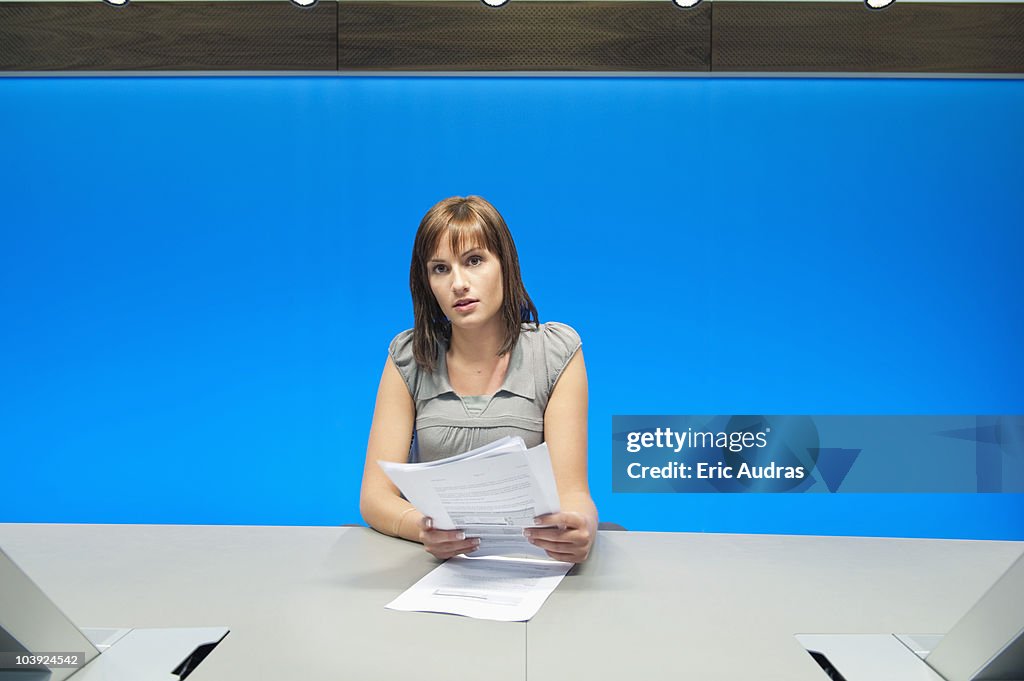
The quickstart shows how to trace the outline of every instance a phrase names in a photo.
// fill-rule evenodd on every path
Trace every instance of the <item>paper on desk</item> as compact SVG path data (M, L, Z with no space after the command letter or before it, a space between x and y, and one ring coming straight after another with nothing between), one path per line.
M517 560L496 558L478 559L457 556L441 564L385 607L396 610L458 614L479 619L506 621L526 621L533 617L573 565L557 561Z
M381 467L402 493L419 511L433 519L434 527L441 529L463 529L468 537L481 537L480 547L470 555L475 557L492 555L546 557L542 550L528 542L522 534L522 528L535 526L534 517L559 511L559 500L547 446L543 444L527 450L521 438L505 437L493 443L458 456L435 462L407 464L380 462Z

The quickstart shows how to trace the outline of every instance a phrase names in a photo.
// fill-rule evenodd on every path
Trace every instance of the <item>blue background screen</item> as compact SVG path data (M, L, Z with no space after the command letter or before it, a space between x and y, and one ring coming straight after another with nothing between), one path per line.
M525 282L544 320L564 321L580 331L590 378L590 479L601 516L631 529L1024 539L1023 495L616 494L611 491L611 417L616 414L1000 414L1024 412L1024 372L1021 255L1024 251L1024 80L421 77L6 78L0 81L0 380L0 425L4 478L0 522L330 524L358 522L358 490L375 392L390 338L413 323L407 272L414 232L425 210L448 195L482 194L502 211L517 241Z

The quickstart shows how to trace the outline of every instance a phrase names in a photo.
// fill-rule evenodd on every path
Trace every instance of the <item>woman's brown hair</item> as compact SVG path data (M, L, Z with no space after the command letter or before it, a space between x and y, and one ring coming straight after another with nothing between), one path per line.
M456 254L468 246L482 246L495 255L501 265L503 292L501 315L504 329L504 340L498 355L503 355L516 346L523 322L538 324L538 313L523 284L516 247L506 223L494 206L479 196L449 197L434 205L421 220L414 242L410 272L410 286L414 310L413 350L416 362L431 373L436 367L440 344L450 342L451 326L438 305L429 283L428 261L434 256L443 237L447 236L451 251Z

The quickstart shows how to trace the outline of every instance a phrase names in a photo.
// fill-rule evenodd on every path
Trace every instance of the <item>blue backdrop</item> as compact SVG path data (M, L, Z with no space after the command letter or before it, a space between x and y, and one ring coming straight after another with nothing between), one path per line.
M8 78L0 80L0 382L0 429L4 476L0 521L291 524L331 524L358 521L358 487L376 386L391 336L412 324L407 281L412 235L425 209L449 194L482 194L502 210L518 242L526 282L543 319L570 322L582 334L591 383L591 485L603 518L637 529L961 537L1024 539L1023 495L644 495L611 493L611 415L616 414L1024 413L1024 372L1021 255L1024 251L1024 81L977 80L485 78L168 78Z

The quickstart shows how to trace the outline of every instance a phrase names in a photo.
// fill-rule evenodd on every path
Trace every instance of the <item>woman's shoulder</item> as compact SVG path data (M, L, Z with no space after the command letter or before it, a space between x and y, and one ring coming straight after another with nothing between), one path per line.
M415 394L419 370L418 364L416 363L413 348L413 329L408 329L396 335L389 344L389 357L406 383L411 393Z
M414 329L408 329L397 334L391 341L389 345L389 353L393 357L397 354L412 354Z
M558 322L548 322L538 325L524 325L521 336L534 346L535 365L542 376L548 395L568 364L582 345L579 334L569 325Z
M550 347L556 349L561 348L572 353L581 345L581 339L577 331L569 325L564 323L551 321L535 325L528 323L523 324L521 333L532 342L542 344L545 348Z

